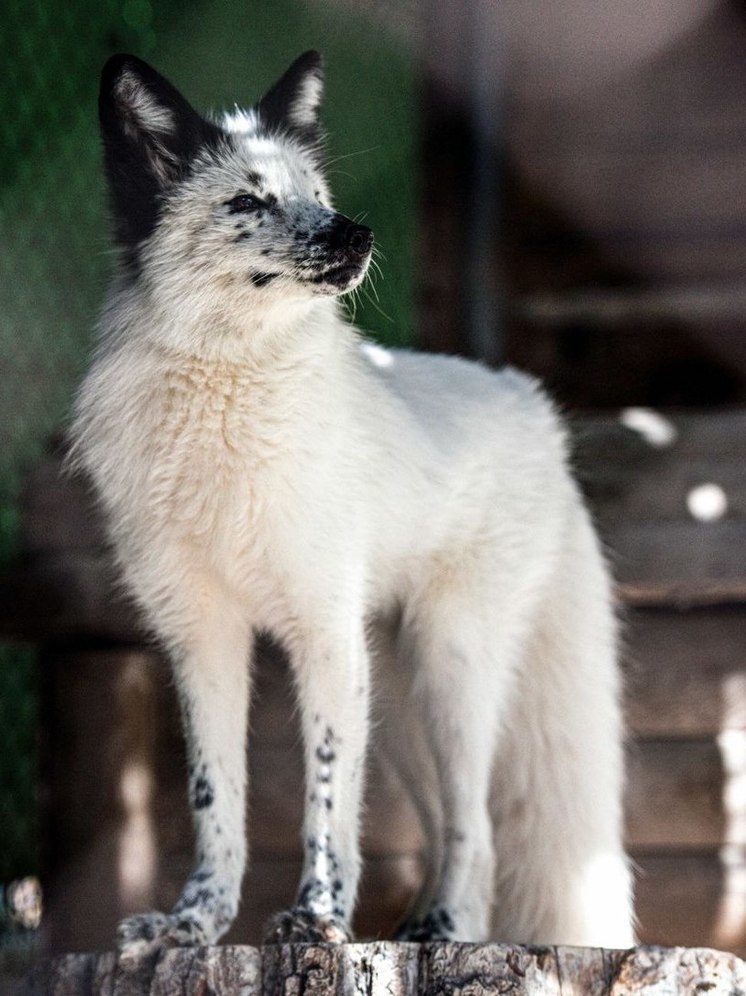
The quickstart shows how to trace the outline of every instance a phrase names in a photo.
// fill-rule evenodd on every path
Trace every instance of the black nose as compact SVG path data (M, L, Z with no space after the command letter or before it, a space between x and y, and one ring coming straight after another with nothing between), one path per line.
M365 255L371 248L373 241L373 232L368 228L364 226L351 223L347 228L345 235L345 243L350 251L359 256Z
M357 224L342 214L335 214L332 219L331 224L317 236L318 241L326 245L328 249L335 253L339 253L349 260L356 258L361 258L367 254L373 244L373 232L365 226Z

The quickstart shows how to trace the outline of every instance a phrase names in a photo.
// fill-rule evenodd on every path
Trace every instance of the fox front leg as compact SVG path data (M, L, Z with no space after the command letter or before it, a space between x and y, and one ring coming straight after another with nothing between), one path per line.
M338 642L332 649L317 639L297 653L293 660L303 725L305 768L304 866L295 904L291 909L275 916L268 925L265 936L268 943L343 943L352 939L351 924L360 870L359 831L365 755L368 734L369 664L362 627L353 639Z
M152 912L129 917L119 925L118 940L121 958L135 961L168 947L213 944L230 928L237 911L246 856L245 811L246 785L246 743L249 693L249 632L246 626L221 619L219 625L204 628L199 639L171 655L187 741L189 795L196 835L196 857L193 869L171 913Z

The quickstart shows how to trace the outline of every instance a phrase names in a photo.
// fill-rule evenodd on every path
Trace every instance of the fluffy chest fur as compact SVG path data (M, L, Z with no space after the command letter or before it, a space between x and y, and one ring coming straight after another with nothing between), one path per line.
M75 430L77 460L92 477L113 525L115 545L126 551L126 565L137 562L137 572L153 572L150 561L179 562L179 571L214 577L248 601L259 624L270 625L281 595L286 616L307 566L323 579L327 560L333 571L335 536L344 524L347 545L355 546L366 523L354 510L365 503L365 481L354 470L348 454L359 446L342 368L354 344L350 336L335 355L324 356L320 341L293 357L279 358L258 371L249 364L171 355L157 349L123 348L102 356L92 369L81 393Z

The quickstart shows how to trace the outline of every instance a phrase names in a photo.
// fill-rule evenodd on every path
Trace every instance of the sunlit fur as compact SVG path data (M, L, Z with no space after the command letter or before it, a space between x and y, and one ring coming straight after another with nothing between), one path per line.
M130 918L119 931L123 955L136 956L165 945L213 942L227 930L236 912L245 862L245 750L253 635L267 630L285 645L291 656L305 742L304 866L296 905L269 925L271 940L347 940L360 870L358 836L364 761L368 748L386 752L409 785L429 838L426 881L401 937L625 946L632 943L629 876L621 842L622 745L614 620L608 575L586 510L568 470L564 432L553 408L535 382L511 369L496 373L464 360L368 347L343 316L336 296L361 282L367 262L344 288L307 281L332 211L317 151L293 129L310 127L320 93L320 64L307 55L273 91L272 109L287 90L288 128L263 125L261 110L236 111L222 123L227 140L191 152L187 170L165 160L196 131L161 134L189 112L142 63L110 68L102 114L110 155L138 156L117 128L122 108L117 73L125 73L140 129L149 116L161 135L137 135L146 185L158 174L157 216L144 214L145 237L130 247L103 311L100 347L77 397L72 460L94 481L127 587L170 655L184 714L197 841L195 868L174 911ZM260 215L232 213L227 203L241 192L269 197L276 209ZM278 274L257 287L256 271Z

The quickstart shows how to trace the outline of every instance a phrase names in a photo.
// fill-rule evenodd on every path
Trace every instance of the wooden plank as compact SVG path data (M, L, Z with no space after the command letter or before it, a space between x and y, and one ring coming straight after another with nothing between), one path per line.
M665 609L644 609L630 610L623 621L623 645L626 686L626 716L630 731L639 737L714 737L725 729L746 729L746 611L740 606L722 606L681 612Z
M743 516L746 490L746 413L739 411L715 414L677 415L645 409L626 409L617 416L573 416L569 422L576 468L591 497L595 514L603 524L630 520L691 519L686 500L691 487L708 482L721 483L729 498L729 516Z
M111 559L106 553L96 548L65 551L56 551L41 555L0 575L0 633L6 638L37 642L79 639L96 639L142 644L147 639L134 608L117 584Z
M600 532L609 550L621 599L633 605L680 604L709 604L746 599L746 413L736 413L671 417L652 412L649 418L662 420L659 426L671 432L669 441L649 444L643 434L624 426L615 418L576 419L573 423L573 437L580 476L586 487ZM726 505L723 516L715 521L697 520L689 506L692 490L706 483L721 488Z
M637 439L636 452L641 455L647 453L657 460L669 460L675 455L676 459L687 461L697 458L731 458L743 455L746 450L746 412L736 409L723 412L709 411L681 413L655 412L675 429L675 442L660 448L652 446L636 431L623 426L618 415L573 415L570 422L575 438L589 446L593 443L597 444L591 451L598 462L613 468L619 455L618 451L606 448L606 442L619 443L624 436L630 440L631 447Z
M24 550L30 554L53 550L75 550L101 547L105 541L102 519L86 481L79 475L73 476L64 469L61 454L48 454L35 463L27 475L22 502L23 512L21 543Z
M743 564L746 547L746 519L709 523L678 521L628 523L600 528L609 550L620 596L624 602L634 605L665 605L682 606L746 601L746 569Z
M645 944L682 945L706 945L732 951L742 956L746 954L746 859L742 849L733 852L685 854L645 854L634 856L636 865L635 908L639 924L637 937Z
M735 817L742 815L727 812L724 794L727 786L721 753L715 742L706 740L644 741L632 744L627 753L628 786L626 797L626 840L633 853L641 849L715 849L728 841L744 845L742 820Z

